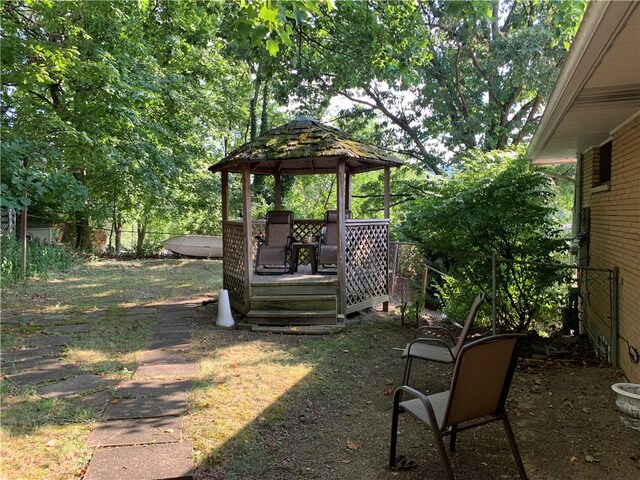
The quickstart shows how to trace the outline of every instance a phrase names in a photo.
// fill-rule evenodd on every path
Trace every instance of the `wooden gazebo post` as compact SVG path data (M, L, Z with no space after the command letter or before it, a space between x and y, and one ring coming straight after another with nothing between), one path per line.
M252 261L253 238L252 219L251 211L252 211L250 174L250 163L244 163L242 167L243 217L243 231L245 243L244 250L244 263L245 267L244 278L245 286L244 303L246 311L249 311L251 307L251 282L253 274Z
M229 203L228 198L228 188L229 174L227 170L223 170L221 173L221 193L222 198L221 213L222 217L223 227L224 229L224 222L228 221L228 207Z
M345 176L346 170L345 166L346 162L344 158L340 158L338 162L337 175L337 199L338 221L338 259L337 266L338 288L338 314L346 314L347 299L345 294L346 290L345 285L345 266L344 266L346 255L345 241L346 237L346 227L345 218L346 214L345 201L346 185Z
M385 165L384 170L384 218L389 221L390 215L390 167ZM384 312L388 312L389 308L389 302L387 301L382 303ZM389 239L387 234L386 244L389 245ZM388 273L388 254L387 257L387 265L386 269Z
M274 196L275 210L281 210L282 197L281 188L281 176L279 172L274 173Z

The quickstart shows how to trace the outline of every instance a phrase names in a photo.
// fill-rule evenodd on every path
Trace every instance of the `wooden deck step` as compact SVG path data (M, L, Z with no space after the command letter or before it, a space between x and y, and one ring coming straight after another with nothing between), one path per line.
M251 305L253 310L270 310L279 311L286 310L309 311L321 311L330 310L335 311L337 307L337 298L335 294L317 294L315 295L253 295L251 298Z
M337 322L337 313L335 309L332 310L284 310L280 311L266 310L252 310L246 314L246 319L247 323L261 325L297 326L300 325L335 325Z
M254 325L250 328L252 332L285 334L302 335L326 335L336 333L342 330L345 326L344 322L339 322L335 325L311 325L289 326L278 326L258 325Z
M253 296L286 295L325 295L337 293L337 281L328 281L326 282L292 283L280 282L267 283L265 282L257 283L252 283L251 290Z

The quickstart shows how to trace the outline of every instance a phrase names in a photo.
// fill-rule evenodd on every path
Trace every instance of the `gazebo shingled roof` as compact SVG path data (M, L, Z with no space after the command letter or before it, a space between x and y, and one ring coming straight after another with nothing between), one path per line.
M286 124L273 129L236 150L208 169L212 172L225 171L236 173L241 172L243 164L250 163L252 174L310 174L335 173L338 160L345 159L346 169L352 173L356 173L403 165L401 161L387 154L381 149L354 139L338 129L323 124L312 118L303 116L297 118Z

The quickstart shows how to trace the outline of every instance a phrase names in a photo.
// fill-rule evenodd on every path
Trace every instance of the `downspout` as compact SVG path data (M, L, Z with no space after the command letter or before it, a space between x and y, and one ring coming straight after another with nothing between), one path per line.
M574 201L572 221L572 238L575 238L580 232L580 214L582 206L582 187L583 181L582 177L583 161L583 154L579 153L577 156L576 171L574 194Z

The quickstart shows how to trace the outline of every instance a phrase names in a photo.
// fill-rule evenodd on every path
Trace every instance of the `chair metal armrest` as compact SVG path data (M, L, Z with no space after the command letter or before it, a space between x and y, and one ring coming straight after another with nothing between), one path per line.
M414 388L407 385L404 385L397 387L394 393L394 405L398 406L403 393L407 393L419 399L423 404L425 408L430 423L433 428L439 430L439 426L436 419L434 410L432 405L430 401L426 395L418 390Z
M449 353L451 357L452 361L455 361L455 357L452 351L450 346L445 342L437 338L428 338L422 337L413 340L409 345L407 352L407 357L411 357L418 358L411 354L411 347L415 344L419 343L432 344L439 344L443 346Z
M288 236L287 237L287 244L286 248L291 250L293 242L294 243L300 243L297 238L291 235L290 235Z
M427 331L432 330L444 332L448 337L454 345L457 342L451 333L447 328L440 326L424 326L418 328L414 336L414 338L420 338L417 336L423 332L423 331Z

